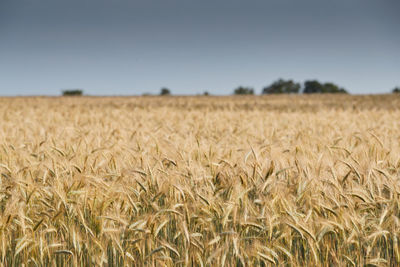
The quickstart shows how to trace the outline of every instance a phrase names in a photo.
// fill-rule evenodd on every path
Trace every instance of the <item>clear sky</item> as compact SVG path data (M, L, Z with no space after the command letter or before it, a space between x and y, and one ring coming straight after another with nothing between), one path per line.
M400 0L200 0L0 0L0 95L59 95L62 89L81 88L88 94L101 95L130 95L146 93L158 93L161 87L169 87L174 94L195 94L207 91L213 94L229 94L239 85L254 87L257 93L278 78L293 79L300 82L309 79L317 79L323 82L334 82L355 94L368 93L386 93L400 84Z

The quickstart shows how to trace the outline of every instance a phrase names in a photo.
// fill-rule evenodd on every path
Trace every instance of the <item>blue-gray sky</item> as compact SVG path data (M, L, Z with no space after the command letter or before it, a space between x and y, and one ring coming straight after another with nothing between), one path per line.
M254 87L257 92L278 78L294 79L300 82L309 79L334 82L354 93L386 93L400 84L400 0L197 0L0 0L0 95L58 95L62 89L83 88L87 94L104 95L127 95L159 92L160 88L166 86L175 94L194 94L206 91L215 94L229 94L239 85Z

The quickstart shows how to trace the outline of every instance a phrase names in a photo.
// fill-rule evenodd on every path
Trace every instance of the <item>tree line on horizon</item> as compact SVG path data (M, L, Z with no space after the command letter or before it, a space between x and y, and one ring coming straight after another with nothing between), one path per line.
M262 89L261 94L297 94L301 93L306 94L319 94L323 93L344 94L348 94L347 90L331 82L322 83L317 80L308 80L304 82L303 87L301 84L290 79L287 80L283 79L278 79L268 86L267 86ZM233 95L254 95L255 93L254 89L251 87L240 86L233 90ZM83 89L70 89L68 90L63 90L62 93L63 96L79 96L83 95ZM160 91L159 95L163 96L167 96L172 94L171 90L163 86ZM400 87L395 87L391 93L400 94ZM211 95L206 90L203 94L206 96ZM146 95L151 95L149 94L143 94Z
M263 88L261 94L297 94L302 93L306 94L321 93L341 93L348 94L347 90L333 83L329 82L325 83L321 83L317 80L308 80L304 82L303 88L300 83L289 80L279 79L268 86ZM250 95L254 94L254 88L240 86L234 90L234 95Z

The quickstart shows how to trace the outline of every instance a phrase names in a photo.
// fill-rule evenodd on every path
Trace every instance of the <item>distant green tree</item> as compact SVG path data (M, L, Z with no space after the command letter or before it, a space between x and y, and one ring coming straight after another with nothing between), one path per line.
M299 83L295 83L293 80L287 80L279 79L267 87L263 88L262 94L282 94L299 93L301 86Z
M347 93L347 91L343 88L341 88L335 84L331 83L324 83L323 86L323 93Z
M397 87L393 89L392 92L392 93L396 93L396 94L400 93L400 87Z
M321 84L319 81L315 80L309 80L304 83L304 86L303 93L307 94L318 93L348 93L345 89L340 87L333 83L327 83Z
M309 81L305 81L304 86L303 93L307 94L316 93L322 93L324 88L322 84L316 80L307 80Z
M162 88L160 92L160 95L165 96L166 95L170 95L171 93L171 91L167 88Z
M241 86L239 87L234 90L234 94L237 95L253 95L254 93L254 89L249 87L243 87Z
M210 95L208 91L204 91L203 95L205 96L209 96Z
M63 96L79 96L83 95L83 90L79 89L70 89L66 90L63 90L62 93Z

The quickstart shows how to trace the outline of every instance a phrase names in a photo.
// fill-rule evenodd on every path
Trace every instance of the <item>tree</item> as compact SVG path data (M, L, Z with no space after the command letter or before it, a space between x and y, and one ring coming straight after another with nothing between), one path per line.
M62 93L63 96L79 96L83 95L83 90L79 89L70 89L66 90L63 90Z
M303 93L307 94L314 93L322 93L323 91L323 85L316 80L307 80L309 81L305 81L304 86Z
M392 92L393 93L398 93L396 94L400 93L400 87L397 87L393 89Z
M303 93L307 94L314 93L348 93L345 89L340 87L333 83L328 82L328 83L321 84L319 81L315 80L309 80L304 83L304 88Z
M324 87L323 93L347 93L347 92L344 88L340 88L340 87L332 83L326 83L322 86Z
M169 89L167 88L162 88L160 92L160 95L166 96L164 95L170 95L171 93Z
M271 84L270 86L263 88L262 94L283 94L298 93L301 87L300 83L296 83L292 80L287 80L279 79Z
M253 95L254 93L254 89L249 87L243 87L241 86L239 87L234 90L234 94L237 95Z

